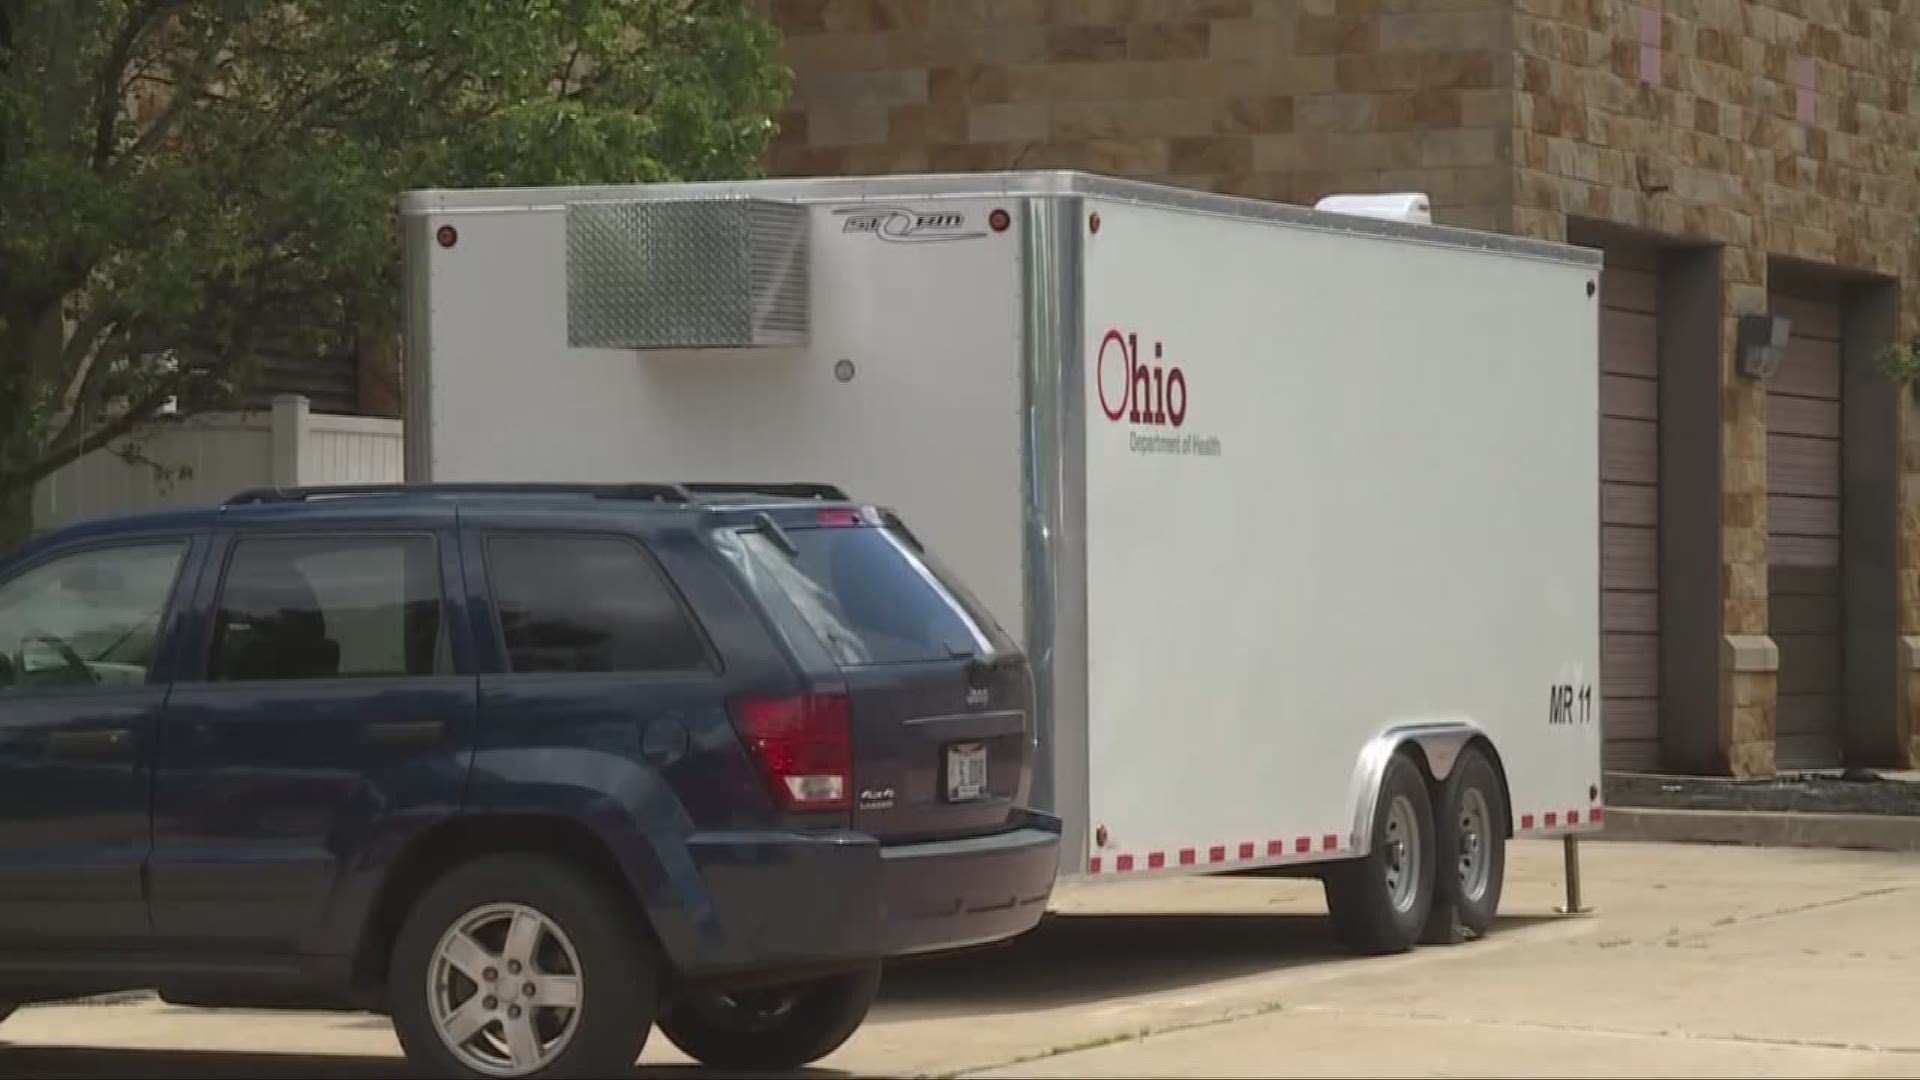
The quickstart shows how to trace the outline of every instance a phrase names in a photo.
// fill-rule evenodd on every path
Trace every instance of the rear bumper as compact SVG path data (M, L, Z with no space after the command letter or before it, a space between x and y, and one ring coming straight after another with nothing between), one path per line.
M881 848L884 909L880 935L887 955L896 956L957 949L999 941L1031 930L1043 916L1058 872L1060 835L1058 821L1047 819L1007 833L969 839Z
M694 980L843 968L877 959L960 949L1015 937L1036 925L1045 911L1057 875L1060 835L1058 819L1030 813L1015 828L987 836L904 845L884 845L862 834L797 835L793 834L709 835L694 837L688 848L706 895L679 932L660 935L680 975Z

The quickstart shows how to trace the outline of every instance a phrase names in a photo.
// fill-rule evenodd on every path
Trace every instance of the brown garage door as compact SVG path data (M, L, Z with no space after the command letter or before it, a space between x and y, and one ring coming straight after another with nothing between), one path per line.
M1776 759L1781 768L1815 768L1841 765L1840 712L1842 664L1840 565L1841 481L1841 371L1838 312L1834 304L1775 295L1772 310L1791 319L1792 331L1786 356L1767 394L1770 631L1779 649Z
M1613 769L1644 770L1659 766L1658 381L1657 314L1658 280L1650 262L1609 250L1602 279L1601 368L1602 671L1601 680L1606 766Z

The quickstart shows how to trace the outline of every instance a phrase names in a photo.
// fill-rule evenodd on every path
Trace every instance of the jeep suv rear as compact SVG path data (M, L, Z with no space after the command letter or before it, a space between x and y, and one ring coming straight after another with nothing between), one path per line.
M1007 939L1039 921L1057 867L1058 822L1026 809L1034 736L1032 679L1020 650L897 518L820 485L467 485L254 491L217 508L114 518L48 535L0 566L0 1003L149 986L182 1004L376 1009L390 1013L408 1056L437 1074L506 1077L619 1073L634 1061L653 1025L696 1060L744 1069L793 1068L832 1053L864 1020L885 958Z

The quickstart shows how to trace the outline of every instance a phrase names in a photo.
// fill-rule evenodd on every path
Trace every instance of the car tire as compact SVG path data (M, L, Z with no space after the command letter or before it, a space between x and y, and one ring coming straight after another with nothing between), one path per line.
M1430 915L1434 897L1434 822L1428 786L1420 768L1405 754L1395 754L1387 765L1375 805L1368 856L1331 867L1322 879L1335 933L1348 948L1365 956L1404 952L1418 942Z
M878 992L883 968L877 963L860 971L762 990L744 991L734 995L690 994L672 1002L658 1022L663 1035L686 1055L709 1067L748 1071L786 1071L811 1065L840 1048L863 1023Z
M636 917L616 891L563 859L530 855L496 855L479 858L450 870L423 892L405 918L391 955L387 996L396 1034L409 1061L432 1076L493 1078L610 1077L630 1075L650 1033L658 999L658 963L649 938L635 930Z
M1449 908L1453 920L1475 936L1483 936L1491 929L1497 915L1503 887L1508 810L1499 775L1489 755L1476 747L1462 753L1445 783L1440 787L1435 828L1436 867L1435 908Z

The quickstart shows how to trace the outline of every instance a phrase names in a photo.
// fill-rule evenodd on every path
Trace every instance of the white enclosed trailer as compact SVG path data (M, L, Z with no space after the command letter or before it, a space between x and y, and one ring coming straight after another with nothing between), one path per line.
M1230 198L1081 174L1029 173L617 187L413 192L403 198L409 315L409 480L812 480L895 508L1031 653L1042 698L1034 803L1063 817L1065 879L1318 866L1350 938L1402 948L1405 921L1445 908L1479 931L1497 905L1504 836L1568 834L1600 826L1597 254L1568 246Z

